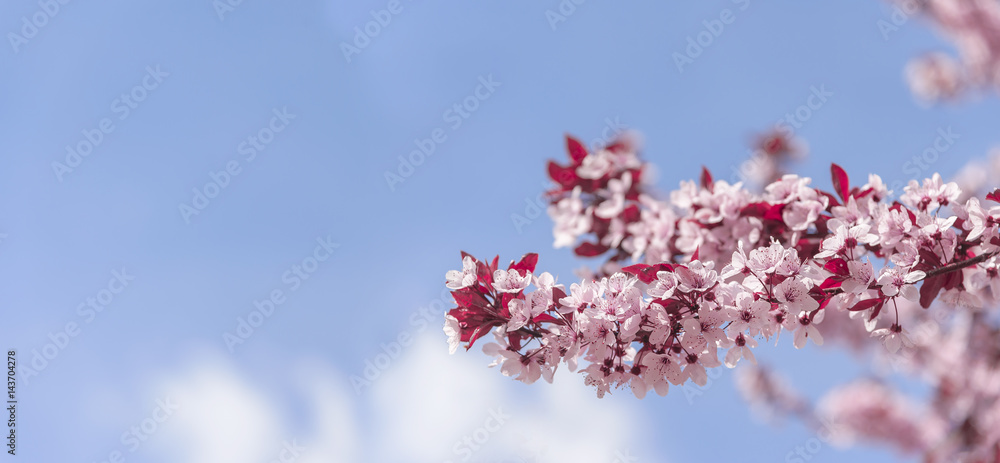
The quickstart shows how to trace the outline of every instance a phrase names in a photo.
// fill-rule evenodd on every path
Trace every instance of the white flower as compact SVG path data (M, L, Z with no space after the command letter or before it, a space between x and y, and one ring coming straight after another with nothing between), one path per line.
M904 274L900 267L894 267L890 269L883 269L882 274L878 279L878 284L881 286L883 294L889 297L900 295L912 301L919 301L919 291L913 284L923 279L926 274L921 271L915 271Z
M476 282L477 278L476 262L470 256L465 256L463 259L463 268L461 271L453 270L447 272L446 277L447 281L446 285L449 289L456 290L469 286Z
M686 267L678 267L676 272L679 282L678 288L683 292L704 291L715 285L718 274L713 270L714 262L703 263L699 261L691 261Z
M817 309L819 304L814 298L809 295L807 286L801 281L792 278L788 278L774 288L774 295L779 301L784 304L789 313L796 316L803 312L810 312Z
M822 319L819 315L815 319L811 319L807 313L803 313L798 317L799 327L795 331L793 344L796 348L800 349L804 347L809 338L817 345L823 345L823 339L815 324L819 323Z
M509 270L495 270L493 277L494 280L493 285L496 290L507 293L516 293L526 288L531 281L531 274L521 275L518 270L511 269Z
M748 338L744 337L743 333L739 333L734 340L734 347L730 348L725 357L725 365L729 368L734 368L740 359L745 358L756 366L757 363L755 357L751 349L757 347L757 342L752 337Z
M555 238L554 247L559 248L573 245L578 237L589 231L592 225L592 220L590 209L584 209L581 197L581 187L576 186L570 195L549 206L547 212L554 223L553 234Z
M821 245L821 252L814 257L819 258L831 257L841 253L845 253L849 250L853 250L857 245L872 244L878 242L878 236L869 232L871 227L866 224L860 224L848 228L845 224L838 219L831 219L828 223L828 227L835 232L825 239Z
M885 328L876 330L871 333L871 336L879 336L887 349L894 354L902 347L912 347L914 345L900 325L894 324L889 328Z
M659 271L657 274L657 279L653 287L649 288L647 292L654 297L662 299L670 298L673 294L677 286L677 279L673 272L663 271Z
M456 318L450 315L446 315L446 321L443 330L448 337L449 351L450 354L454 354L457 350L461 343L461 336L459 322Z
M599 204L593 213L597 216L605 219L609 219L617 216L625 209L625 196L632 184L632 176L630 172L626 172L619 181L616 177L608 181L608 189L600 192L610 197Z
M541 291L537 291L527 296L526 300L518 299L509 300L508 307L511 317L506 327L508 332L517 330L524 326L530 321L545 311L548 305L548 299Z
M967 240L974 241L985 233L988 228L996 226L998 217L1000 217L1000 206L991 208L987 211L980 206L978 199L973 197L968 200L966 208L969 217L965 225L970 231Z
M761 272L766 274L770 274L775 272L778 265L780 265L785 256L785 250L780 243L776 241L772 241L771 246L755 249L749 253L749 258L746 265L752 272Z
M748 257L744 251L743 240L739 240L737 250L732 254L732 258L729 264L726 265L722 270L720 276L721 280L726 280L731 277L742 273L746 270Z
M841 287L846 293L861 294L867 290L874 279L874 270L870 261L850 261L847 266L850 273L850 277L843 281Z

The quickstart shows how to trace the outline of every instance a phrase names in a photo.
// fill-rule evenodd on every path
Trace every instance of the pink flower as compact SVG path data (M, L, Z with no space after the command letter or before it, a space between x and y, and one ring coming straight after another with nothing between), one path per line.
M614 178L609 181L607 191L600 192L609 197L605 201L601 202L594 211L594 215L601 218L610 219L618 216L625 209L625 196L632 185L632 176L630 172L625 172L621 179Z
M516 293L525 289L531 283L531 273L523 275L517 270L511 269L509 270L495 270L493 277L494 280L493 285L496 290L505 293Z
M756 273L773 274L785 258L785 249L776 241L772 241L771 245L767 247L761 247L750 252L747 266L751 271Z
M822 312L821 310L815 318L809 316L809 314L804 312L798 316L798 322L800 326L795 331L793 344L796 348L801 349L806 345L807 339L811 339L816 345L823 345L823 338L815 325L822 321Z
M461 271L451 270L446 273L446 277L447 281L446 286L450 289L455 290L463 288L471 285L477 281L477 265L473 258L469 256L465 256L463 259L463 268Z
M553 246L559 248L573 245L580 236L590 231L592 224L592 217L589 209L585 210L581 195L581 188L577 185L570 195L549 206L548 213L555 224L553 231L555 239Z
M878 241L878 236L874 234L869 233L870 226L866 224L861 224L849 227L836 219L831 219L827 224L835 233L824 240L821 245L821 252L816 255L815 259L831 257L839 254L846 255L849 251L853 251L858 245L873 244Z
M783 305L789 313L796 316L803 312L810 312L818 308L819 303L812 297L808 294L809 289L803 282L793 278L788 278L774 288L774 295Z
M461 334L458 320L450 315L446 315L446 322L444 326L444 333L448 336L449 352L450 354L454 354L457 350L461 343Z
M968 214L968 220L965 227L970 230L967 241L974 241L985 233L988 228L995 228L1000 218L1000 206L996 206L991 208L987 211L980 206L977 198L970 198L967 203L966 210Z
M692 261L685 267L678 267L676 272L679 282L678 288L683 292L687 293L695 291L705 291L712 287L716 284L718 275L713 269L714 263L711 262L703 263L699 261Z
M516 331L524 326L547 309L550 301L542 291L536 291L526 296L526 299L513 299L509 301L508 306L511 318L506 327L506 331Z
M874 279L874 270L870 261L849 261L848 266L850 276L842 283L841 287L846 293L861 294L868 290L870 285Z
M653 287L648 290L648 292L651 296L662 299L670 298L677 287L677 279L673 272L663 271L659 271L657 274L657 279L655 282Z
M885 346L889 352L895 354L901 347L913 347L914 344L910 340L901 326L897 324L893 324L890 328L886 328L875 330L870 335L880 337Z
M771 304L764 300L754 300L753 295L747 292L743 292L737 295L735 313L733 317L733 321L729 328L730 332L742 332L746 331L750 336L756 336L768 321L768 312L771 308Z
M919 294L917 288L913 285L924 278L926 274L921 271L914 271L904 274L902 269L898 267L889 268L883 269L882 274L878 279L878 283L881 288L884 295L890 297L901 295L905 298L914 301L919 301Z
M744 337L743 333L739 333L734 340L734 347L730 348L725 357L725 365L730 368L735 368L735 367L740 359L745 358L756 366L757 362L751 348L757 348L757 342L752 338L748 338Z

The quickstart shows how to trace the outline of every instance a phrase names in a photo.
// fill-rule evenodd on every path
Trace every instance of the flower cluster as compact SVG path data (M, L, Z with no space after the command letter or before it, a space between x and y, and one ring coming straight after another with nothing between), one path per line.
M493 339L482 347L504 374L527 383L551 378L562 362L571 371L579 371L600 397L613 389L628 388L639 399L652 390L664 396L672 385L707 383L707 368L756 362L753 350L761 342L790 337L796 349L830 340L858 344L881 342L887 356L904 351L917 353L909 358L925 369L934 362L954 367L957 357L981 367L977 375L1000 379L1000 371L993 367L1000 348L968 358L924 342L914 344L909 326L922 326L920 312L939 300L955 310L987 316L983 303L1000 299L1000 189L982 197L966 197L957 183L943 181L937 173L923 182L911 181L895 201L878 175L870 175L864 185L851 186L847 173L834 163L831 168L833 192L816 189L809 178L785 174L758 193L713 177L705 168L698 182L682 181L679 188L660 200L641 179L649 169L629 142L617 142L591 153L574 139L568 138L569 165L549 164L549 174L558 186L549 192L556 246L573 246L576 255L608 258L596 274L566 288L548 273L536 273L537 254L528 254L505 269L462 252L463 268L445 275L457 306L447 314L445 329L453 352L463 343L467 349L492 330ZM948 370L939 380L975 382L988 402L1000 405L1000 388L988 389L994 379L968 378ZM982 445L1000 445L1000 436L982 439ZM986 418L975 418L992 425L999 413L995 411ZM859 405L857 414L877 413Z
M992 0L893 0L899 8L892 19L895 25L883 21L879 26L885 35L898 28L899 21L919 13L931 20L938 30L953 42L960 54L961 62L944 53L930 53L914 60L907 68L906 73L912 90L916 95L928 100L954 99L964 91L982 88L996 87L1000 82L1000 3Z

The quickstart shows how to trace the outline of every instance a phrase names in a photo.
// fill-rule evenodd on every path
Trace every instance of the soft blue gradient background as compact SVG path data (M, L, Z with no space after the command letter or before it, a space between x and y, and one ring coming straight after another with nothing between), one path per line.
M200 345L225 350L221 336L274 288L284 288L280 274L311 253L316 237L329 235L342 246L232 357L260 385L279 382L292 358L318 356L346 375L359 373L381 344L410 326L409 315L440 296L445 271L460 267L459 250L509 260L529 251L541 252L540 267L573 282L572 269L581 265L567 249L551 250L551 223L545 216L517 231L510 219L542 190L546 158L563 159L563 133L596 139L609 117L645 134L645 156L659 167L659 187L668 191L706 165L724 179L745 159L751 137L806 101L814 84L835 94L798 132L812 149L799 171L828 187L828 163L836 160L857 180L874 171L889 181L908 179L902 165L933 142L938 127L952 126L962 139L932 167L948 176L996 143L997 98L928 109L915 102L902 80L903 67L917 53L950 47L915 19L884 41L875 23L891 13L882 1L803 2L753 0L744 12L730 2L587 1L553 31L544 14L559 2L411 2L348 64L339 46L388 2L273 2L246 0L220 22L209 0L70 2L17 53L0 45L0 232L8 235L0 244L0 349L17 348L24 363L69 321L81 322L75 306L104 287L113 270L126 267L137 279L37 376L21 387L20 461L97 461L117 446L117 435L149 412L148 384L183 364ZM639 403L622 392L610 399L639 411L659 427L640 461L747 461L783 461L786 453L812 436L796 423L761 427L736 394L727 373L691 407L680 393ZM237 155L237 144L266 125L274 108L286 107L298 117L199 215L186 224L177 207ZM59 183L50 166L103 117L112 117L110 102L140 82L150 64L171 74L81 165ZM812 397L863 370L841 355L814 348L795 353L784 339L780 346L757 349L760 360L781 364L794 383ZM724 8L735 9L736 20L681 74L670 57ZM449 137L415 173L391 192L382 174L439 126ZM443 111L472 93L482 75L503 83L462 126L453 132L442 119ZM20 31L21 17L38 11L36 2L19 0L0 5L0 33ZM813 461L875 461L897 458L886 450L861 447L845 453L824 448ZM526 387L494 374L503 387L527 396L548 384ZM110 397L117 414L93 403L93 396ZM159 456L139 452L127 461L159 461ZM380 432L360 419L361 435Z

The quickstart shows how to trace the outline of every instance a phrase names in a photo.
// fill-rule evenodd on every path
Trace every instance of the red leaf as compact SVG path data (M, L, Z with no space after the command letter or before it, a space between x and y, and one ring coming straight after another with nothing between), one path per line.
M741 216L759 217L763 217L766 212L770 209L771 205L766 202L759 202L757 203L752 203L745 206L741 211Z
M839 276L846 277L850 274L846 261L842 258L836 258L832 259L824 265L824 269Z
M829 277L820 285L820 289L826 290L832 288L837 288L841 286L844 280L837 277Z
M559 308L561 305L559 301L563 298L565 298L566 294L564 290L559 287L552 287L552 300L555 308Z
M937 297L944 285L945 279L940 276L935 276L924 280L920 288L920 297L919 301L922 307L926 309Z
M490 269L488 264L481 261L477 263L477 278L480 283L488 288L492 291L493 273Z
M832 182L836 193L840 196L841 200L846 201L849 195L849 181L847 173L840 166L835 163L831 163L831 168Z
M569 135L566 135L566 146L574 165L578 165L588 154L585 145L575 138Z
M512 300L518 299L525 300L521 297L518 297L522 294L521 292L515 293L506 293L502 293L501 300L501 304L500 308L499 315L507 319L511 317L510 311L509 304Z
M584 257L592 257L597 256L605 252L611 248L609 246L596 244L588 242L584 242L575 248L574 252L578 255Z
M548 163L548 174L551 179L566 189L570 189L577 183L578 179L575 170L572 166L564 167L551 160Z
M986 196L986 200L989 200L1000 203L1000 188L998 188Z
M560 322L560 320L547 313L542 313L535 317L531 322L538 323L546 323Z
M519 351L522 347L521 340L528 336L518 331L514 331L512 332L508 332L508 343L515 351Z
M869 319L869 321L871 321L875 319L879 314L883 307L884 307L885 299L879 299L878 298L879 302L874 308Z
M700 179L701 187L706 189L710 192L713 192L714 184L713 177L709 170L703 165Z
M455 302L460 307L464 307L472 309L486 306L488 302L478 290L471 286L450 292Z
M847 310L851 311L860 311L868 309L873 307L880 303L883 300L879 298L872 299L866 299L859 302L852 307Z
M692 255L691 257L691 261L695 261L699 259L700 247L701 246L697 246L695 251Z
M622 217L623 221L627 223L631 223L638 222L641 216L638 206L635 204L631 204L627 207L626 207L622 213Z
M921 259L921 264L926 264L935 267L940 267L943 265L940 259L937 254L932 251L925 248L920 248L918 252Z
M763 219L768 220L772 220L780 222L783 222L782 212L786 204L775 204L769 208L763 216Z
M943 288L947 290L953 289L957 287L962 284L964 277L963 272L951 272L940 276L945 278Z
M639 263L622 268L623 272L632 274L637 276L641 276L644 271L652 267L651 265Z
M512 262L508 269L519 270L525 270L529 273L533 273L535 269L538 258L538 253L528 253L523 256L521 260L516 264Z
M644 283L648 284L657 279L657 273L661 271L673 271L673 267L667 263L661 263L654 265L641 264L641 263L622 268L622 271L628 273L635 275Z
M473 331L467 335L463 334L461 341L464 342L468 342L466 349L468 351L476 341L483 336L489 333L491 328L499 325L499 323L493 322L489 322L478 327Z
M837 198L828 192L820 190L815 190L820 194L828 198L829 200L829 206L830 208L834 207L839 206L841 205Z
M629 273L637 276L639 280L646 284L650 283L656 279L655 271L650 272L649 270L654 268L652 266L644 264L636 264L634 265L622 268L623 272Z

